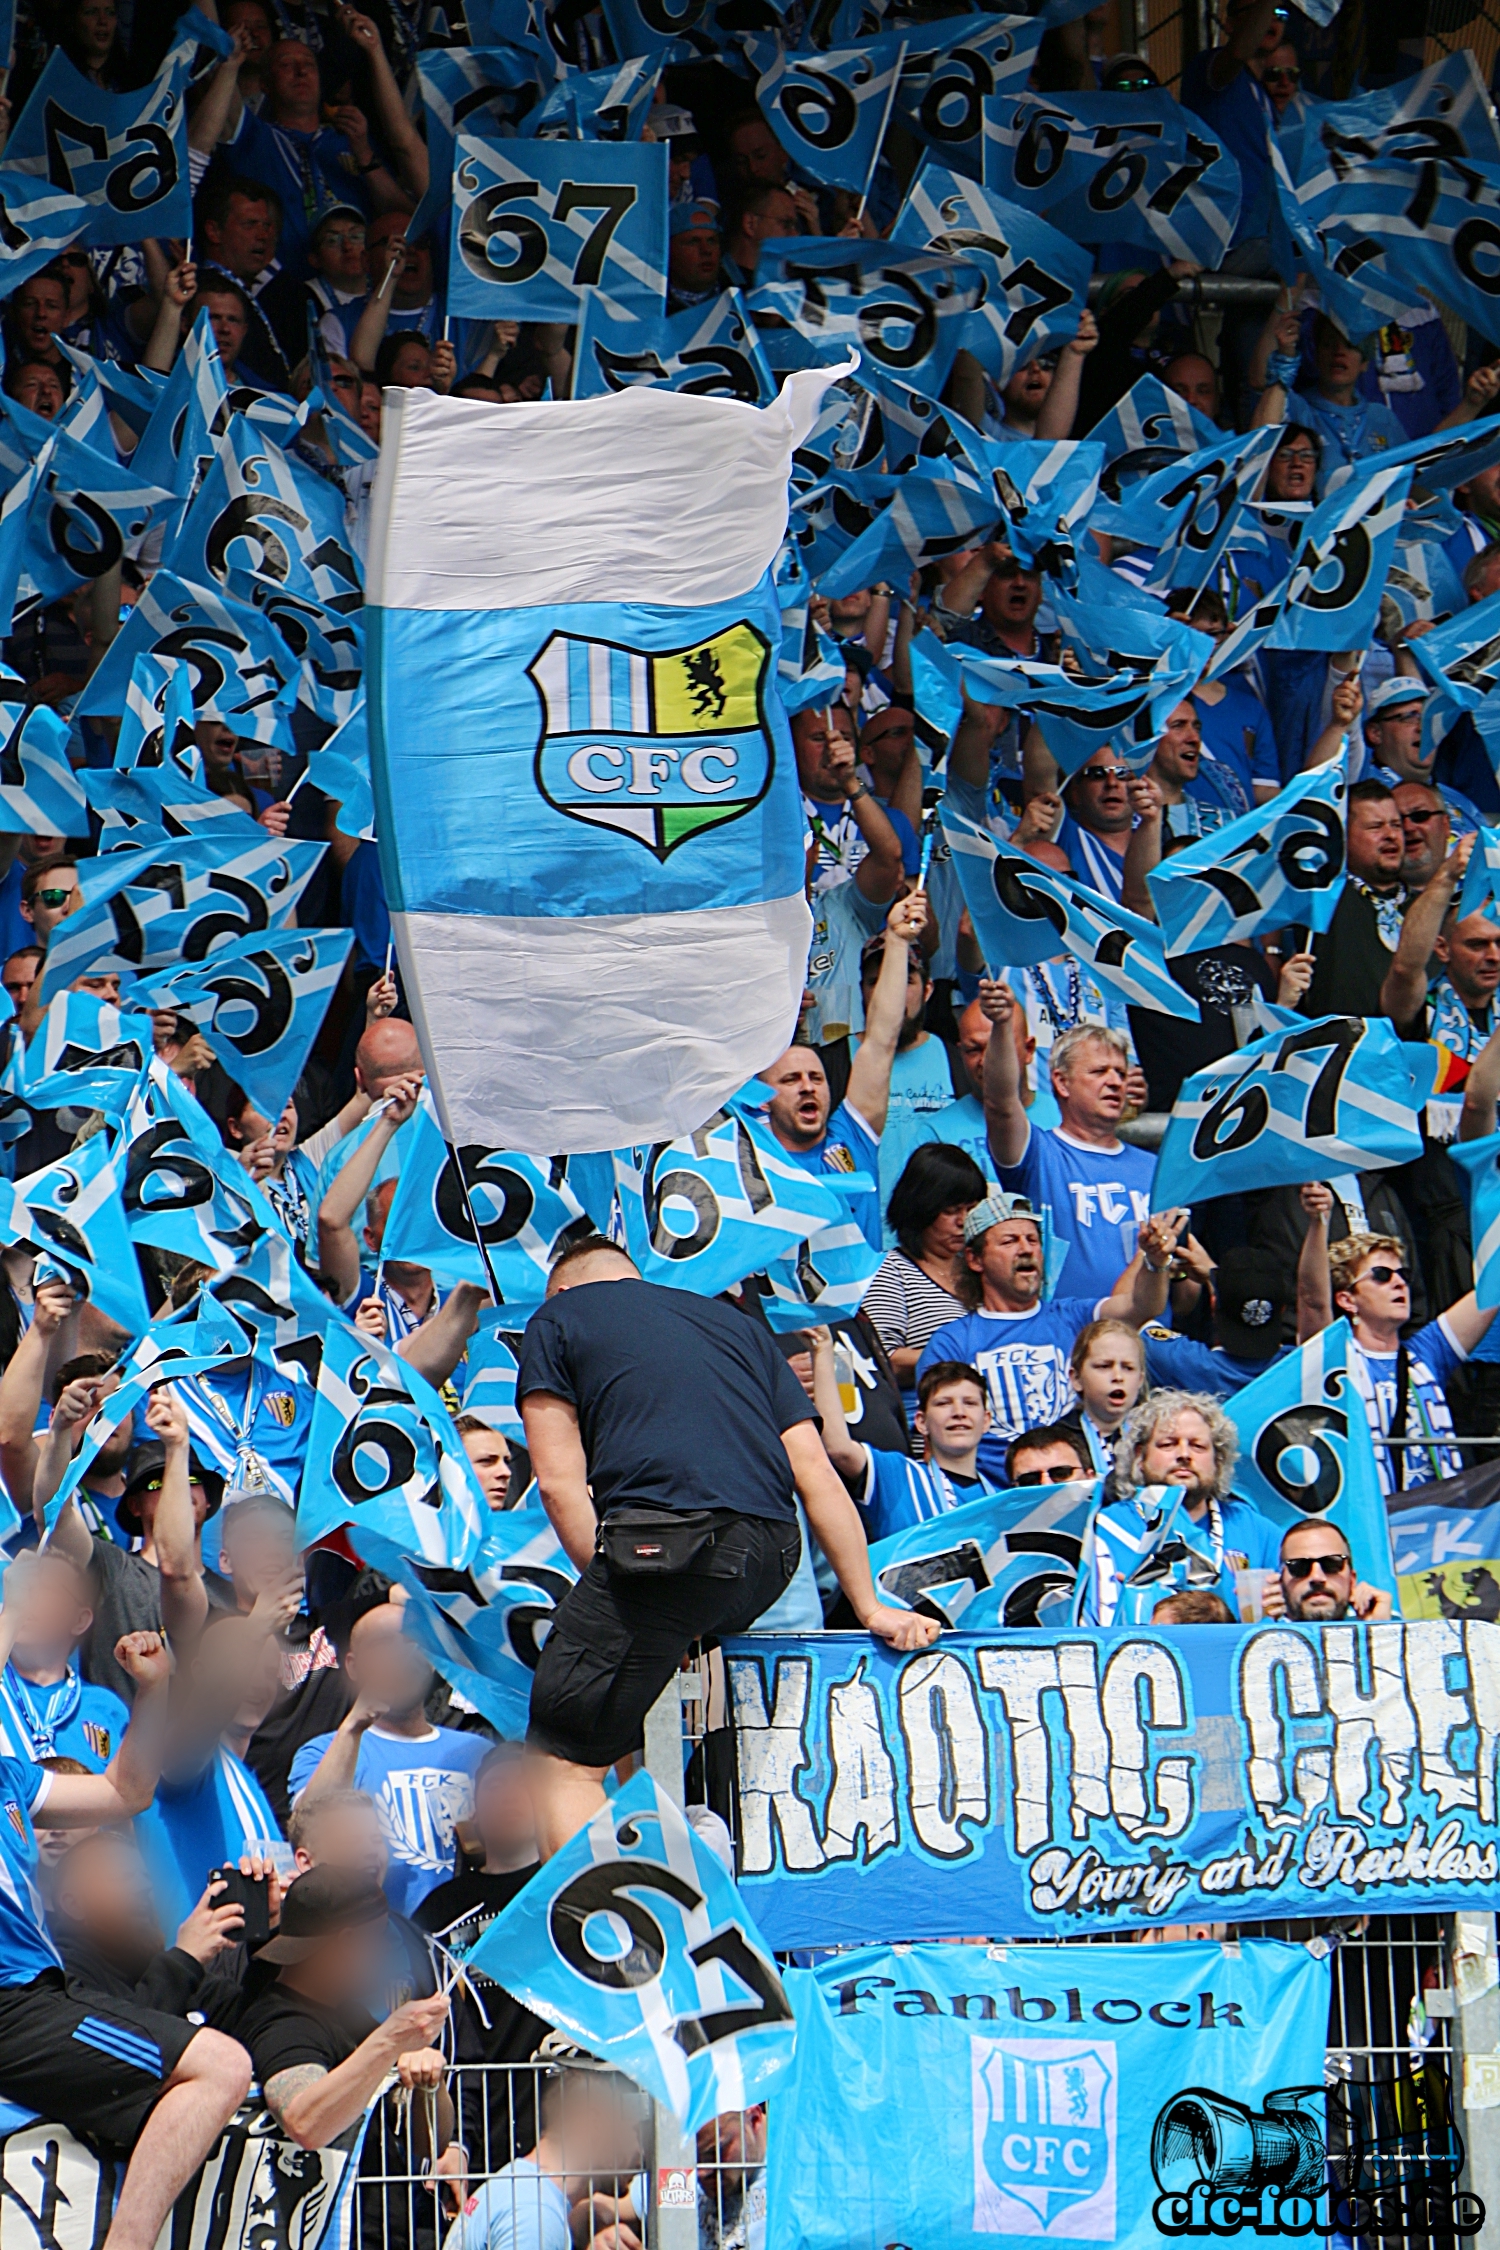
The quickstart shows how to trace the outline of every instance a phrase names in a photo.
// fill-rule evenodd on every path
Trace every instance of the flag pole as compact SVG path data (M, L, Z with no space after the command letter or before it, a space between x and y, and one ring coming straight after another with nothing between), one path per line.
M899 49L877 141L855 216L855 224L859 223L863 218L883 150L883 144L889 124L909 43L903 39Z

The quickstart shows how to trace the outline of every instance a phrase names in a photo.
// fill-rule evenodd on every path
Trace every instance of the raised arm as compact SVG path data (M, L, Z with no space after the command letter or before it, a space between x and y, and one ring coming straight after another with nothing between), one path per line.
M0 1475L18 1511L32 1506L38 1447L35 1431L55 1342L61 1349L72 1342L80 1298L65 1282L42 1282L35 1290L33 1319L0 1377Z
M192 114L188 130L189 149L209 156L221 141L232 140L244 108L238 85L239 73L250 51L244 28L238 26L233 34L234 46L221 60L211 75L207 88Z
M201 1560L198 1528L194 1520L190 1475L190 1433L186 1411L171 1385L162 1384L151 1390L145 1416L147 1427L163 1444L165 1456L154 1524L154 1541L160 1578L163 1626L175 1645L184 1646L199 1634L207 1616L209 1607Z
M1037 417L1036 436L1038 440L1063 440L1071 437L1078 412L1080 391L1085 363L1099 343L1099 330L1093 313L1084 307L1076 334L1062 348L1051 385Z
M1166 1305L1172 1259L1189 1222L1190 1212L1180 1207L1158 1213L1140 1226L1137 1251L1100 1310L1099 1317L1120 1319L1138 1328L1161 1317Z
M1500 392L1500 363L1492 363L1474 371L1467 380L1459 404L1435 425L1434 434L1458 426L1494 411L1497 396Z
M869 1456L865 1446L850 1436L839 1393L832 1333L825 1325L807 1330L813 1377L813 1403L822 1422L822 1441L829 1458L842 1476L852 1479L862 1477L867 1469Z
M401 182L414 201L420 202L427 189L430 174L426 145L407 112L375 22L350 6L338 9L339 28L362 50L369 65L377 122L386 146L391 150Z
M352 1225L371 1188L380 1162L398 1130L413 1115L421 1089L421 1078L415 1074L393 1081L387 1089L384 1108L374 1118L360 1143L336 1175L318 1211L319 1268L334 1284L339 1304L347 1304L360 1286L360 1256Z
M1000 1169L1010 1169L1023 1161L1029 1141L1030 1129L1022 1097L1021 1064L1015 1041L1013 1015L1018 1004L1008 984L983 978L977 993L982 1011L995 1026L986 1048L983 1075L983 1098L990 1151Z
M438 1310L396 1345L395 1352L437 1389L452 1375L478 1325L480 1309L487 1301L485 1291L470 1283L458 1283Z
M1363 652L1348 652L1345 662L1352 662L1353 670L1346 672L1332 691L1330 720L1313 741L1305 756L1302 770L1306 771L1328 762L1340 754L1346 735L1352 735L1358 724L1363 704L1363 690L1358 668L1363 664ZM1335 668L1340 666L1340 658L1336 656L1329 660Z
M831 742L826 764L837 780L868 850L852 877L863 896L873 904L885 905L895 897L903 876L901 846L883 805L859 774L854 746L840 735Z
M1122 869L1122 904L1127 910L1153 921L1157 919L1156 906L1145 877L1160 864L1162 857L1164 800L1160 786L1152 775L1145 773L1132 777L1128 785L1129 800L1137 822L1128 841Z
M953 738L948 767L949 775L982 791L988 786L991 753L994 742L1009 720L1010 710L1001 706L974 700L965 690L961 716Z
M406 244L404 236L392 236L386 244L387 261L385 273L369 297L350 337L349 356L366 376L373 374L376 358L387 329L391 312L396 272L405 255Z
M1329 1241L1328 1227L1333 1204L1332 1191L1322 1183L1305 1183L1300 1190L1301 1205L1309 1220L1297 1266L1297 1323L1299 1344L1306 1342L1326 1329L1335 1317L1328 1253Z
M1471 1291L1446 1309L1442 1317L1460 1350L1467 1355L1473 1351L1486 1335L1494 1319L1497 1308L1479 1308L1475 1293Z
M881 1604L870 1571L868 1543L857 1511L838 1476L811 1421L799 1421L781 1434L810 1527L863 1628L900 1651L929 1647L941 1631L937 1620Z
M113 1758L102 1775L53 1773L44 1801L33 1812L37 1825L60 1827L103 1825L134 1818L151 1804L161 1775L166 1732L168 1690L173 1664L164 1640L155 1632L135 1632L116 1642L114 1658L134 1683L129 1723Z
M890 1076L905 1015L911 944L919 940L928 918L926 895L915 892L895 903L887 919L881 969L870 998L863 1034L851 1065L846 1100L878 1138L884 1129L889 1103Z
M142 364L164 374L170 373L181 342L182 319L185 308L195 295L197 286L197 269L194 265L180 262L166 275L156 317L142 357Z
M1471 836L1463 838L1407 911L1396 952L1382 984L1380 999L1382 1012L1399 1028L1413 1023L1426 1003L1429 964L1437 938L1462 882L1475 839Z

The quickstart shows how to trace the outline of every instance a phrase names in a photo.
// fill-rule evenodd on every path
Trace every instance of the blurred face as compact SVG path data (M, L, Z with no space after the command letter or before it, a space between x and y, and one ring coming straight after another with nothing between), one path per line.
M383 1884L390 1860L387 1842L376 1806L344 1803L331 1805L309 1824L304 1843L295 1850L299 1874L318 1864L368 1875L374 1882Z
M86 1632L93 1618L83 1577L63 1555L44 1550L34 1562L27 1587L22 1628L14 1644L14 1661L21 1674L28 1675L33 1665L51 1665L66 1658Z
M1088 1041L1069 1058L1065 1071L1053 1068L1053 1087L1066 1118L1070 1114L1093 1128L1116 1123L1123 1109L1128 1068L1124 1059L1113 1047L1101 1041Z
M36 955L26 952L12 955L4 963L0 973L0 981L18 1013L23 1006L37 975L40 964Z
M1490 1005L1500 985L1500 926L1477 912L1454 924L1437 941L1435 948L1438 958L1445 963L1451 980L1466 1005L1479 1010Z
M78 51L86 67L99 67L107 60L116 35L117 18L113 0L83 0L74 16Z
M1117 1428L1128 1410L1136 1403L1144 1383L1144 1364L1140 1345L1127 1337L1110 1334L1095 1341L1071 1381L1083 1407L1099 1429L1108 1432Z
M204 292L203 303L208 312L217 347L226 370L234 366L244 345L248 329L248 320L239 299L224 292Z
M1284 440L1273 456L1268 473L1266 490L1269 500L1284 502L1306 501L1312 497L1316 480L1318 460L1317 450L1310 438L1295 433Z
M346 1666L348 1679L360 1695L384 1705L389 1715L407 1716L420 1707L431 1687L433 1671L415 1643L403 1634L400 1611L387 1603L361 1617L353 1628Z
M229 0L229 5L223 10L221 18L226 30L241 30L255 55L264 55L273 43L274 34L270 18L257 0Z
M788 159L785 151L768 124L759 119L750 119L738 126L730 138L729 151L731 166L737 179L743 184L781 185L787 177Z
M1067 789L1068 803L1081 827L1102 835L1130 832L1133 818L1127 788L1128 770L1112 752L1102 749L1093 753L1072 778Z
M390 1961L390 1926L383 1918L320 1938L315 1953L298 1966L299 1983L328 2005L339 2006L363 2002L367 1994L384 1988Z
M488 1506L495 1511L505 1509L512 1479L510 1448L504 1436L494 1431L466 1431L462 1432L462 1442Z
M1366 881L1391 886L1397 883L1406 849L1400 814L1393 800L1357 801L1349 807L1347 829L1348 871Z
M239 277L250 281L272 262L276 252L278 222L272 207L264 200L237 192L230 194L227 213L221 223L207 222L203 232L217 263Z
M1012 1482L1018 1486L1057 1484L1078 1481L1088 1474L1072 1447L1060 1441L1025 1447L1016 1454Z
M669 248L669 282L674 289L691 292L712 290L718 274L720 259L720 237L716 229L694 227L671 236Z
M14 325L24 356L57 356L52 339L55 332L66 324L69 291L64 283L51 276L36 276L17 293L13 311Z
M1180 355L1168 364L1163 377L1166 386L1209 420L1216 419L1219 405L1219 380L1212 363L1200 355L1189 353Z
M990 1309L1025 1309L1040 1299L1043 1277L1041 1232L1033 1220L1017 1218L996 1223L976 1242L969 1245L967 1255L971 1267L982 1276L986 1305L995 1300Z
M773 1131L787 1148L796 1149L813 1147L821 1140L826 1129L831 1102L827 1078L819 1057L808 1047L791 1048L772 1067L760 1074L774 1090L768 1114Z
M227 1507L219 1520L220 1570L233 1582L237 1595L253 1600L256 1595L284 1580L296 1566L295 1526L289 1515L285 1519L248 1502Z
M16 401L43 419L51 421L61 412L64 402L62 385L57 373L51 368L35 362L21 366L12 381L10 391Z
M1388 705L1365 725L1366 738L1376 763L1406 780L1420 783L1428 780L1436 754L1437 744L1433 743L1426 757L1422 755L1421 739L1425 697L1418 691L1411 702Z
M1189 701L1176 707L1169 717L1165 731L1156 749L1154 765L1159 776L1178 786L1185 786L1197 777L1201 758L1201 726L1195 706Z
M338 214L329 220L319 231L308 252L309 264L332 286L356 294L366 285L366 230L363 222L350 214Z
M536 1850L535 1822L530 1791L526 1782L524 1761L518 1757L491 1764L477 1779L475 1791L475 1820L488 1860L523 1864Z
M1404 848L1401 878L1415 888L1426 884L1446 858L1452 843L1448 807L1433 788L1425 784L1402 782L1393 793L1402 825Z
M128 1969L138 1962L142 1968L165 1943L154 1903L148 1871L141 1852L125 1838L97 1836L85 1846L62 1854L54 1881L59 1910L67 1921L84 1929L114 1966Z
M1205 1503L1214 1486L1216 1467L1212 1434L1202 1416L1193 1410L1185 1410L1171 1420L1157 1424L1140 1458L1144 1481L1154 1484L1184 1486L1189 1503Z
M940 1457L961 1455L971 1451L989 1427L990 1415L985 1394L974 1381L956 1381L934 1387L916 1417L916 1427L928 1440L928 1449Z
M923 1231L921 1240L924 1255L933 1260L948 1262L962 1250L964 1222L972 1205L966 1202L959 1202L940 1213Z
M1316 325L1314 341L1314 360L1319 388L1330 394L1353 390L1364 367L1364 354L1326 318L1320 318Z
M1308 1621L1339 1619L1347 1613L1354 1591L1355 1579L1351 1556L1340 1533L1325 1524L1310 1523L1294 1527L1283 1539L1280 1579L1287 1616Z
M70 866L46 870L33 887L29 901L23 898L21 909L23 917L31 922L40 941L45 943L59 923L78 908L81 902L76 870Z

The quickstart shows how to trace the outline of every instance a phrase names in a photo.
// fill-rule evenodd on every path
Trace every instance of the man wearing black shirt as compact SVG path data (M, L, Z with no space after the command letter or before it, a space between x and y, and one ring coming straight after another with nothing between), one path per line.
M1347 813L1347 882L1327 931L1314 936L1309 943L1316 963L1308 992L1298 1004L1302 1013L1313 1019L1335 1014L1382 1015L1382 987L1399 943L1408 894L1400 879L1405 847L1400 813L1386 784L1370 779L1357 782L1349 790Z
M516 1387L543 1506L581 1578L559 1605L534 1679L529 1732L541 1854L548 1858L603 1806L605 1770L642 1744L645 1716L695 1640L745 1631L791 1582L801 1552L795 1495L862 1625L898 1650L926 1647L937 1634L936 1622L881 1605L874 1591L863 1529L818 1435L814 1410L766 1331L729 1305L644 1283L623 1250L598 1238L569 1248L552 1268L547 1300L525 1329Z

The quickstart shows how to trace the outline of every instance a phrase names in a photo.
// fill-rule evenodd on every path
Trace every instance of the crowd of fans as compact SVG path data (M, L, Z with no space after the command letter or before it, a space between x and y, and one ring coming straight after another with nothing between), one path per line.
M639 2100L484 1977L451 1971L641 1748L644 1716L693 1643L754 1628L864 1627L900 1650L929 1644L938 1620L878 1598L868 1546L994 1492L1105 1480L1109 1500L1176 1486L1214 1572L1157 1605L1164 1626L1390 1616L1381 1570L1327 1525L1276 1531L1236 1489L1236 1436L1221 1403L1341 1315L1386 1492L1442 1481L1463 1467L1462 1437L1500 1427L1491 1313L1475 1303L1466 1197L1446 1145L1493 1131L1500 1092L1500 922L1455 908L1478 827L1500 813L1488 748L1468 718L1435 739L1411 645L1429 623L1388 600L1372 647L1331 656L1268 652L1183 697L1143 772L1104 747L1064 779L1027 712L966 700L950 741L921 710L911 649L920 626L983 654L1056 655L1045 580L994 539L895 584L813 604L846 669L826 705L793 718L815 927L798 1038L764 1069L774 1140L812 1174L869 1179L850 1204L881 1264L856 1315L781 1337L765 1325L754 1279L714 1302L655 1287L603 1236L566 1250L520 1351L524 1449L458 1401L482 1292L379 1254L424 1069L397 975L376 847L347 836L296 758L197 725L207 787L276 833L330 844L298 918L354 930L352 959L307 1073L281 1118L261 1117L182 1017L156 1015L156 1051L200 1101L331 1298L440 1387L489 1508L544 1507L579 1576L544 1636L525 1755L438 1677L403 1626L403 1594L340 1540L304 1553L294 1507L305 1426L291 1392L238 1401L263 1483L230 1489L194 1433L203 1394L163 1385L96 1455L47 1535L48 1506L115 1376L121 1332L21 1247L0 1253L0 1479L24 1522L0 1607L0 2090L129 2161L105 2250L152 2250L169 2207L254 2082L282 2133L307 2151L348 2145L375 2103L361 2162L372 2181L425 2167L431 2188L366 2198L367 2240L468 2250L637 2250L646 2203ZM218 0L233 51L199 76L192 102L193 240L63 252L4 304L5 396L50 423L77 393L78 353L166 374L206 310L237 405L313 387L372 440L391 386L501 403L568 395L576 334L562 326L448 320L438 239L411 224L429 184L414 70L430 26L416 8ZM948 397L991 439L1082 437L1148 372L1216 426L1278 426L1264 497L1295 510L1342 464L1489 411L1500 383L1477 336L1465 370L1431 307L1353 341L1300 289L1253 316L1191 310L1188 264L1100 258L1102 288L1072 341L996 386L961 352ZM1329 931L1219 947L1171 964L1201 1024L1122 1005L1064 952L1030 969L984 961L942 844L924 861L921 833L939 794L1034 859L1149 917L1148 871L1348 743L1347 885ZM1415 1163L1153 1213L1154 1142L1131 1121L1169 1109L1185 1078L1255 1036L1264 1005L1380 1017L1446 1056ZM645 128L670 148L669 312L754 284L763 243L795 234L878 234L893 212L894 142L867 201L804 179L731 70L680 67ZM1332 36L1271 0L1231 0L1219 44L1187 66L1179 97L1237 156L1246 194L1226 273L1270 277L1268 128L1329 72ZM19 1042L36 1038L47 946L78 906L93 835L0 837L0 972ZM154 569L152 540L78 594L22 613L4 650L29 699L68 711ZM144 84L173 36L167 11L64 0L20 10L6 127L55 43L102 89ZM705 2250L764 2242L765 2109L723 2117L700 2137ZM1143 57L1102 55L1103 11L1045 35L1038 86L1125 94L1157 83ZM1500 468L1456 491L1443 548L1470 603L1500 589ZM287 443L342 495L362 553L371 490L314 414ZM1247 589L1229 573L1166 604L1215 653ZM88 1122L63 1110L20 1144L17 1175L53 1159ZM559 10L578 65L606 59L598 11ZM74 721L77 762L111 763L114 721ZM454 2065L535 2062L503 2095ZM677 1568L642 1575L625 1548L678 1541ZM1100 534L1099 556L1135 587L1143 558Z

